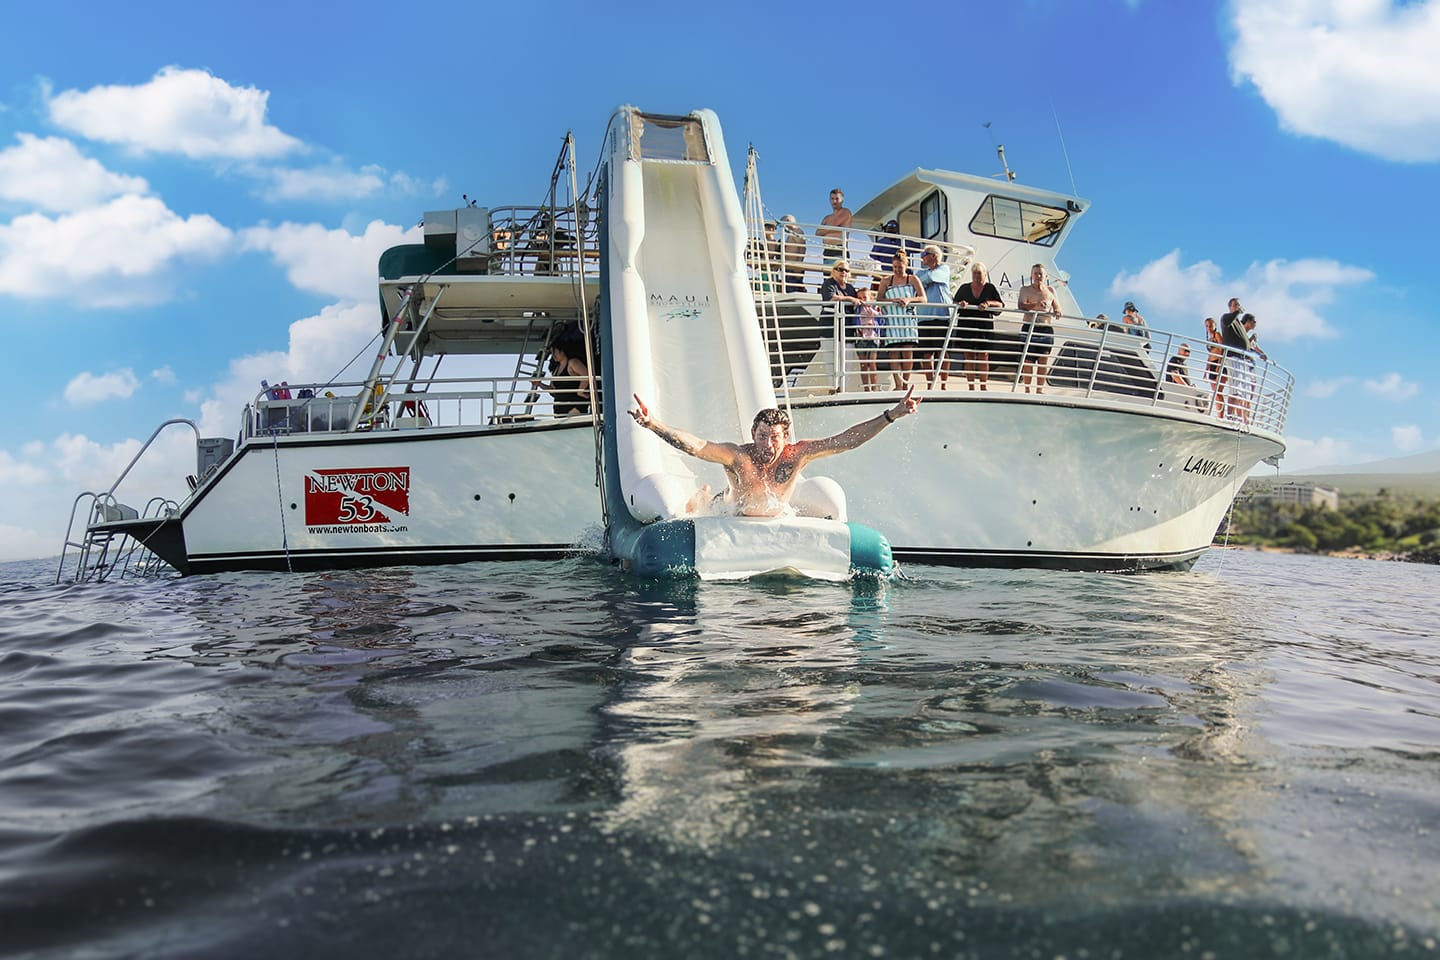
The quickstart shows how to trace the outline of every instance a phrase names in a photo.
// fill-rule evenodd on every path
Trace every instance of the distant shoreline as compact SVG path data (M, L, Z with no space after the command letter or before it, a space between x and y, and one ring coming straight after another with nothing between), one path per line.
M1435 564L1440 563L1440 552L1429 550L1401 553L1386 551L1370 552L1358 547L1354 547L1339 551L1304 551L1289 547L1261 544L1236 544L1226 545L1212 543L1212 549L1321 556L1345 559Z

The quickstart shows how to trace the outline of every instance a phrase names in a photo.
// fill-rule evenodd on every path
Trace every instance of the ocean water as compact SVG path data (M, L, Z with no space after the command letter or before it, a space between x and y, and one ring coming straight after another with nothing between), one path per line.
M780 579L740 584L638 582L593 559L293 575L251 574L54 587L52 564L0 565L0 956L41 958L180 957L1412 957L1440 955L1440 598L1435 567L1212 550L1190 574L1112 575L909 567L902 582L840 586Z

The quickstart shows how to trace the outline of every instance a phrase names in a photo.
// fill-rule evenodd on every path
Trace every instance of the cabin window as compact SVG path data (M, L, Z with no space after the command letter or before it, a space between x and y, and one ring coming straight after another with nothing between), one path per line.
M1070 214L1064 209L1011 198L991 195L986 198L968 225L972 233L1053 247Z
M921 230L921 236L926 239L937 240L943 240L946 229L946 209L944 195L938 190L933 192L922 201L920 210Z
M709 155L702 126L699 120L687 117L668 117L637 114L632 115L631 159L709 162Z

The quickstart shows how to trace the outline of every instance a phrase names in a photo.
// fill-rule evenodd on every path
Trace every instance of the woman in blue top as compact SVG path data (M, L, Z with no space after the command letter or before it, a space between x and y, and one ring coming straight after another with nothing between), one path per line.
M921 282L909 268L907 254L902 250L894 253L891 260L892 273L881 278L878 286L877 297L883 305L882 313L885 318L884 344L889 357L888 365L896 390L903 390L914 367L914 354L919 341L918 319L912 304L927 302Z

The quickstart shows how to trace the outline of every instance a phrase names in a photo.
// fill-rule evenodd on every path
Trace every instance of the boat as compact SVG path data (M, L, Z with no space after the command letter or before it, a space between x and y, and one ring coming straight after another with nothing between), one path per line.
M291 570L566 557L593 548L642 573L697 572L694 520L678 506L700 483L724 484L717 468L684 457L635 428L625 410L634 392L655 400L667 420L706 437L743 438L755 409L776 404L789 410L798 437L828 436L893 406L898 390L867 388L847 319L816 293L830 259L843 254L861 277L879 275L890 250L934 245L958 282L983 261L1004 302L983 342L989 361L983 375L921 378L922 410L860 449L822 462L823 474L809 478L791 527L825 526L792 554L767 555L765 527L738 521L699 535L741 553L711 560L716 577L817 565L829 579L892 562L1119 571L1186 569L1208 549L1246 474L1260 461L1278 461L1294 378L1284 368L1248 351L1220 358L1235 375L1220 403L1204 383L1208 342L1181 334L1109 322L1081 311L1055 258L1090 202L999 178L918 167L855 209L855 222L838 240L798 222L781 243L771 236L753 147L737 189L718 120L711 111L665 116L626 106L612 116L600 165L581 188L568 134L543 203L427 211L422 242L392 247L379 258L379 349L363 380L263 387L243 409L238 438L203 438L191 420L167 420L135 456L138 462L163 430L190 426L198 454L185 499L153 498L137 510L116 495L133 462L110 489L77 495L56 578L88 579L172 570L185 575L237 570ZM1053 344L1040 342L1016 299L1033 263L1058 280ZM585 377L546 376L546 356L557 343L584 360ZM1170 380L1166 368L1183 343L1197 360L1188 384ZM448 376L446 358L481 358L492 371ZM950 305L923 308L952 315L944 352L964 345ZM1022 372L1047 361L1049 379L1031 392Z

